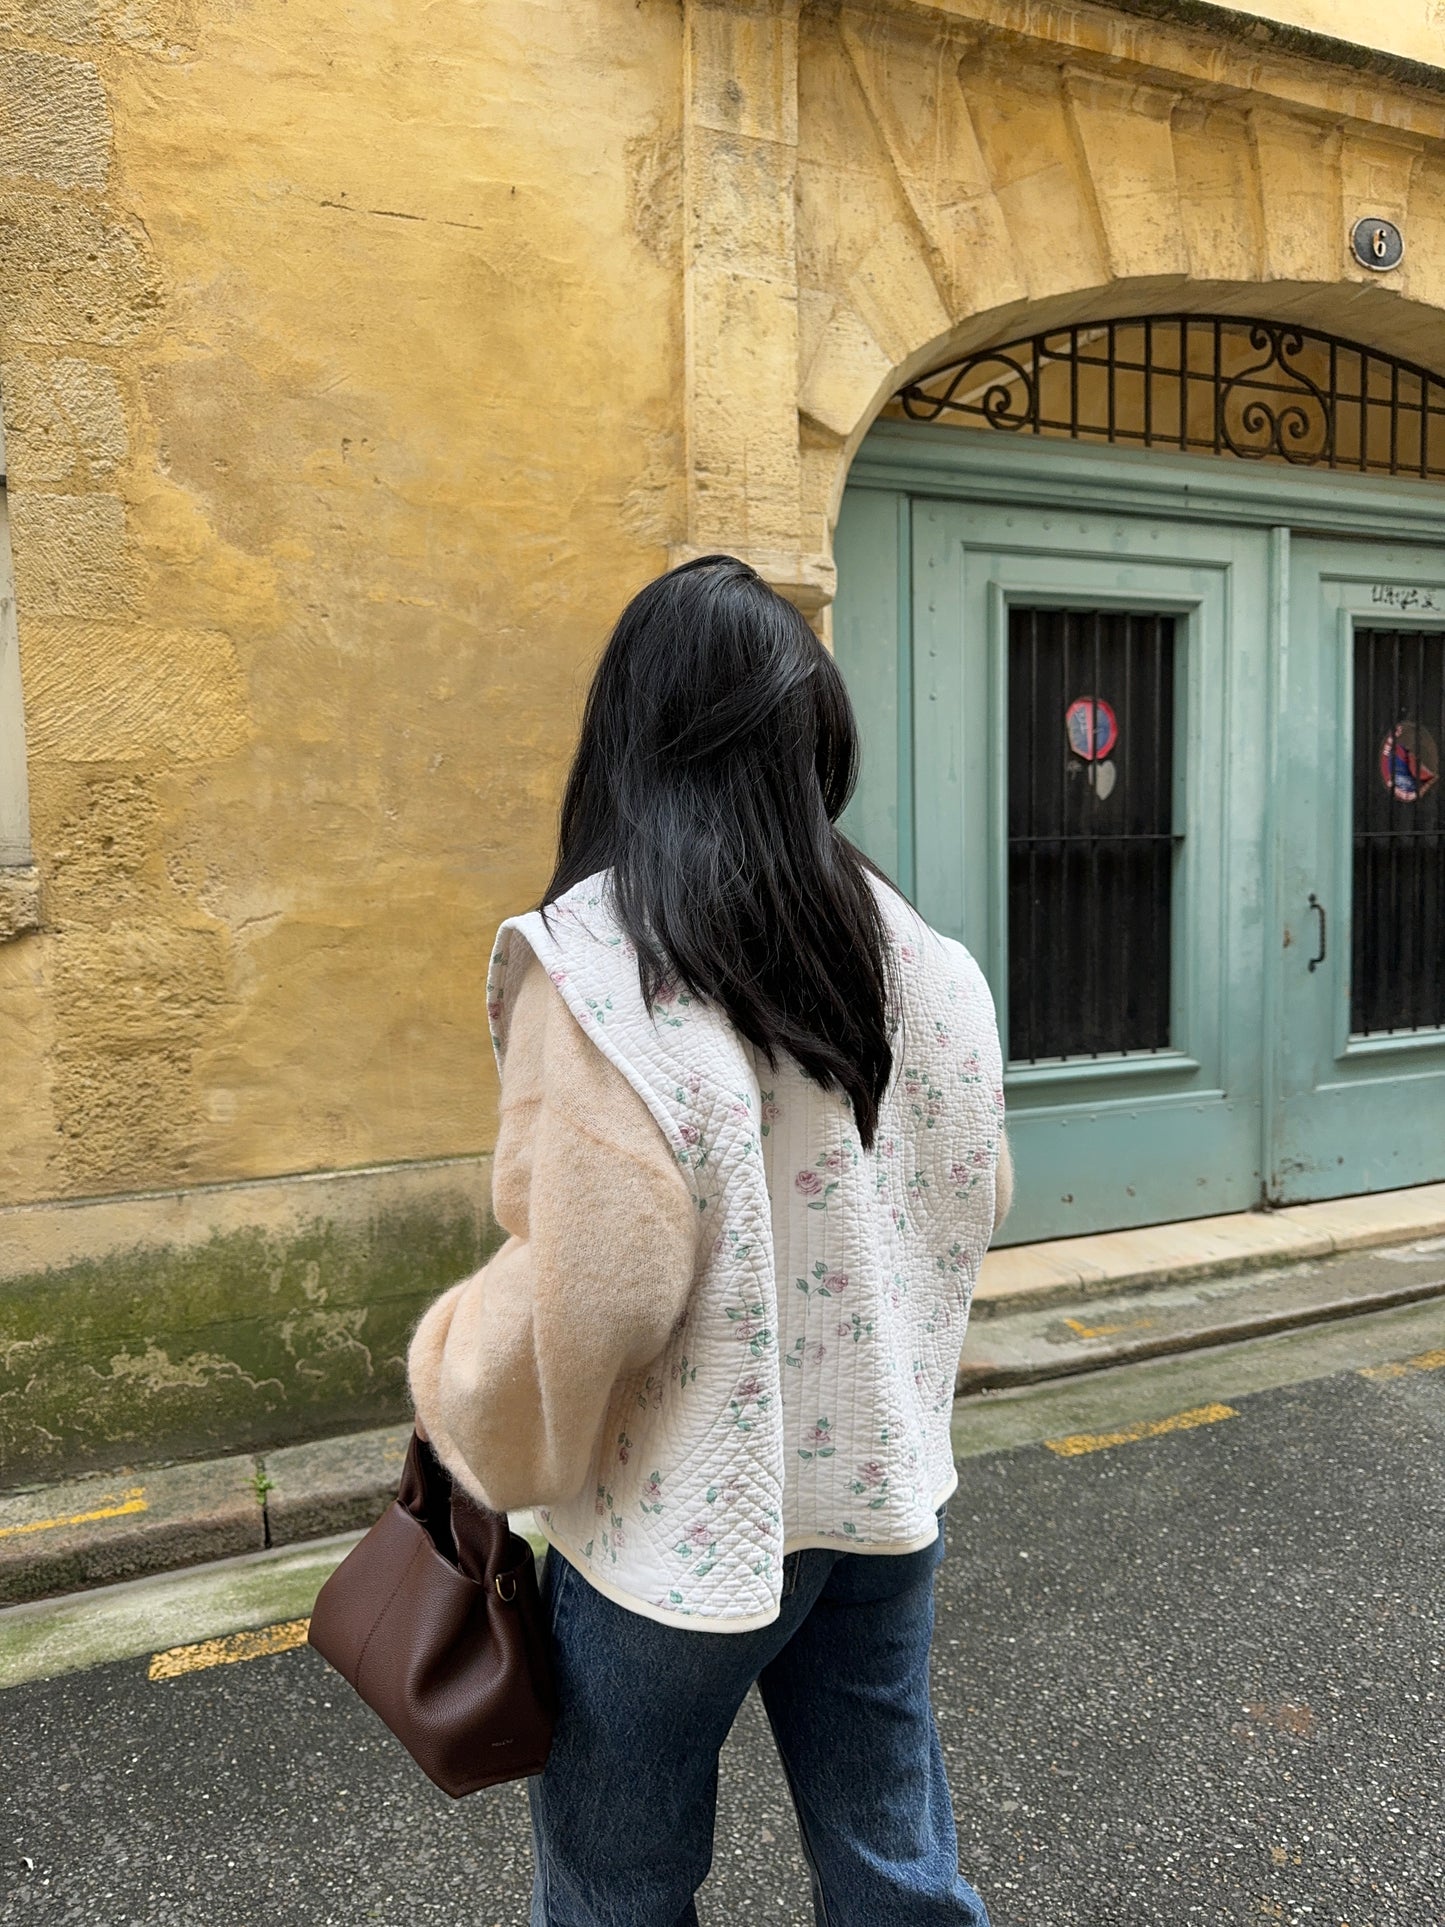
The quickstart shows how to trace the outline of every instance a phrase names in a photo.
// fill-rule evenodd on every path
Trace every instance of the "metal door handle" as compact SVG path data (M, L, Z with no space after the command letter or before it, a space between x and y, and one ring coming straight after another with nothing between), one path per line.
M1318 913L1319 921L1319 946L1317 955L1309 960L1308 969L1312 974L1318 966L1325 961L1327 949L1327 915L1325 907L1315 894L1311 893L1308 900L1310 908Z

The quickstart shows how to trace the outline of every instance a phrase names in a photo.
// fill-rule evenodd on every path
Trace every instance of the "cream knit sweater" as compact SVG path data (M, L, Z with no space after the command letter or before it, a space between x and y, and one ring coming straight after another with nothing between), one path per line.
M529 959L515 995L493 1168L493 1211L508 1239L487 1264L439 1298L421 1319L410 1348L408 1370L415 1410L442 1461L462 1487L496 1510L561 1503L584 1486L614 1384L621 1375L646 1365L663 1349L691 1291L697 1255L698 1214L685 1179L657 1124L633 1086L585 1036L537 959ZM994 1228L1006 1214L1013 1189L1007 1143L1001 1143Z

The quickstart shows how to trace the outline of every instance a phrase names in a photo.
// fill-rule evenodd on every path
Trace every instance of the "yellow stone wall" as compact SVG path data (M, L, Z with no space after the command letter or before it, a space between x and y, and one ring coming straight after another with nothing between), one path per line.
M494 1094L480 981L491 933L545 878L557 796L590 663L620 601L672 557L719 545L748 554L827 629L832 524L853 450L899 382L953 353L1066 319L1191 308L1298 317L1445 365L1445 93L1209 29L1200 5L1118 10L1057 0L941 0L938 6L786 0L443 0L425 9L390 0L0 0L0 363L42 928L0 942L0 1205L486 1152ZM1421 60L1442 59L1440 4L1300 4L1259 11ZM1408 235L1404 269L1381 280L1350 264L1344 237L1359 212L1398 218Z
M681 516L680 13L654 0L404 6L389 0L0 0L0 355L41 931L0 944L0 1204L474 1152L488 1144L494 1089L481 979L495 922L533 898L546 872L557 790L588 668L611 613L662 565Z

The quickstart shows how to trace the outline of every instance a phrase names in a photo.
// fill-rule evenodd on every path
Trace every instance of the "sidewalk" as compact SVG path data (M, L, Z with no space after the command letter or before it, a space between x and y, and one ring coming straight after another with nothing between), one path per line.
M1142 1359L1193 1351L1445 1296L1445 1184L1362 1199L1005 1249L985 1258L960 1372L960 1392L970 1395L1088 1373ZM410 1428L402 1424L262 1454L92 1476L0 1497L0 1607L248 1554L294 1547L367 1528L394 1497Z
M1021 1309L1231 1272L1285 1266L1306 1260L1368 1249L1381 1249L1445 1237L1445 1187L1445 1183L1276 1210L1229 1214L1173 1224L1001 1248L986 1254L971 1316L976 1320Z

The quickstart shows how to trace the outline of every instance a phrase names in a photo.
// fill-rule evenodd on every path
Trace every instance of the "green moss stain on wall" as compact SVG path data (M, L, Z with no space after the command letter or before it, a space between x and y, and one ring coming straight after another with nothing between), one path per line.
M0 1484L17 1485L100 1467L264 1448L344 1428L384 1423L405 1413L404 1355L411 1330L428 1300L485 1262L498 1236L461 1196L450 1210L433 1201L398 1204L348 1222L322 1219L292 1231L247 1227L218 1229L207 1241L186 1246L142 1245L0 1282Z

